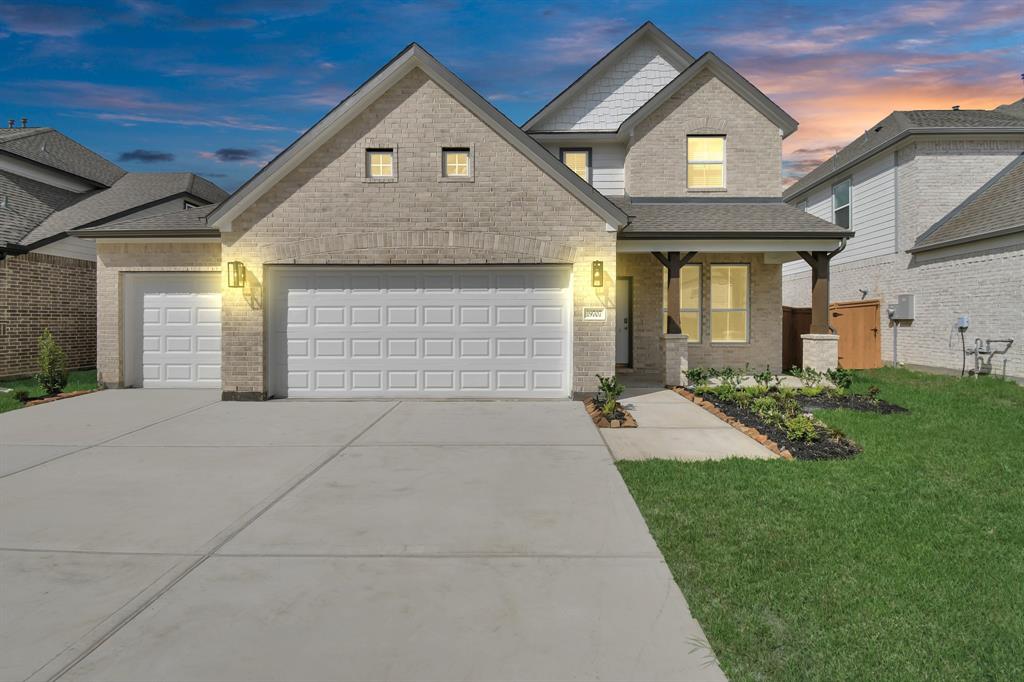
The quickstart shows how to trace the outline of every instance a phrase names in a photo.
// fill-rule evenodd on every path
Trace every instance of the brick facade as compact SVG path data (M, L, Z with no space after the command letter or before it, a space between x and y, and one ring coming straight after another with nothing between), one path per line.
M779 197L782 190L781 165L781 137L779 128L713 75L705 71L682 88L637 126L626 156L625 171L627 193L632 196L710 196ZM692 134L726 134L726 190L691 190L687 188L686 136Z
M895 302L898 294L915 294L915 321L901 324L897 334L897 362L911 366L959 372L963 361L959 335L953 327L960 314L971 315L971 325L967 333L968 347L975 338L1015 338L1015 342L1006 355L997 356L993 372L1024 380L1024 292L1024 238L992 240L912 256L906 252L923 232L952 210L1021 152L1021 141L949 139L913 142L898 151L897 183L896 253L833 266L830 284L832 301L861 300L861 288L868 291L867 298L882 300L881 349L883 362L893 363L893 326L884 318L887 305ZM786 305L810 306L809 273L785 277L783 288Z
M782 371L781 265L765 264L762 254L731 254L699 254L690 263L701 265L702 338L688 343L688 363L690 367L747 367L759 371L768 365L775 371ZM623 253L618 256L617 270L620 277L633 277L633 369L638 372L661 372L664 365L664 355L659 344L664 328L664 268L651 254ZM750 264L750 337L748 343L711 343L710 286L710 264L741 263Z
M216 243L177 242L155 243L146 242L132 243L105 243L101 241L97 244L95 294L98 315L94 318L98 382L109 387L120 387L123 380L123 343L122 274L129 272L159 272L220 271L220 245Z
M96 360L96 264L90 261L33 253L17 256L9 256L0 262L0 378L27 376L37 372L38 338L47 326L68 356L68 366L73 369L94 367Z
M582 321L583 305L614 308L615 232L609 232L604 222L425 75L416 68L234 220L231 231L223 235L222 261L244 261L251 288L225 291L223 302L223 389L229 395L258 397L265 394L264 314L261 292L265 264L423 264L572 263L574 272L574 390L594 391L596 373L610 374L614 367L614 314L603 321ZM472 147L475 167L472 182L439 182L442 146ZM364 157L367 147L395 147L397 155L397 182L365 182ZM589 285L591 261L603 260L607 285L597 290Z

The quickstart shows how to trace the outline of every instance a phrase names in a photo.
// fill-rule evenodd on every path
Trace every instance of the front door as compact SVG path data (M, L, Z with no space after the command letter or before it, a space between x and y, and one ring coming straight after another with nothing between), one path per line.
M617 278L616 286L616 364L628 366L632 364L631 350L632 344L631 332L632 302L631 290L632 278Z

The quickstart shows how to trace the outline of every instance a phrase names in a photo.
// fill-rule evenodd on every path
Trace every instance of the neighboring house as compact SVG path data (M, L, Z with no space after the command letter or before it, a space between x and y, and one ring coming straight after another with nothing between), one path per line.
M96 362L96 259L94 242L78 238L79 230L132 216L150 215L219 201L227 195L219 187L190 173L129 173L52 128L12 127L0 130L0 377L16 377L35 373L38 337L45 327L50 329L67 354L70 368L93 367Z
M799 251L818 264L819 290L827 275L828 255L853 233L788 206L781 199L781 142L797 128L795 121L713 53L694 58L651 24L644 24L520 129L417 44L410 45L204 218L192 211L85 229L97 241L100 380L112 386L220 386L225 399L262 399L272 396L483 396L564 397L596 390L596 374L653 373L675 384L685 363L781 368L781 266ZM810 338L826 362L834 337ZM825 331L826 300L818 309L819 330Z
M893 112L786 191L786 201L816 216L850 227L857 234L833 261L830 298L839 302L876 299L881 301L877 335L866 335L860 343L879 344L883 361L920 368L959 372L965 367L1024 380L1024 132L1024 104L1023 100L991 110L926 110ZM784 303L789 306L808 306L808 268L799 262L784 266ZM913 295L913 319L889 320L887 311L903 295ZM992 353L971 354L977 340ZM909 316L910 311L896 311L896 318Z

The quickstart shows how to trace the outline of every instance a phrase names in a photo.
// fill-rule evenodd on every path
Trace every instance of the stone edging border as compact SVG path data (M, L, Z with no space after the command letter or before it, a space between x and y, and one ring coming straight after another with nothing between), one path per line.
M76 397L83 395L97 392L104 389L98 388L96 389L92 389L59 394L54 396L50 396L33 400L27 401L22 405L27 407L49 403L64 399Z
M761 444L778 456L791 461L795 459L791 452L787 449L783 448L753 427L747 426L740 421L726 414L720 410L712 403L701 398L681 387L670 387L672 391L703 408L737 430Z
M591 398L584 401L584 406L588 414L596 426L600 428L637 428L637 423L633 415L623 408L620 403L616 403L616 407L625 414L624 420L610 420L602 414L602 412L595 399Z

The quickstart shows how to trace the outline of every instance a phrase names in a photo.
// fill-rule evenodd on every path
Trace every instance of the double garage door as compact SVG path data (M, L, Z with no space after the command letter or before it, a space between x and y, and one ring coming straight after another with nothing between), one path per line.
M571 392L571 290L568 266L467 268L417 267L337 267L281 266L268 268L266 287L269 392L277 397L568 397ZM220 387L220 279L216 274L128 274L125 304L125 385L149 387Z

